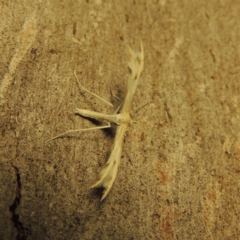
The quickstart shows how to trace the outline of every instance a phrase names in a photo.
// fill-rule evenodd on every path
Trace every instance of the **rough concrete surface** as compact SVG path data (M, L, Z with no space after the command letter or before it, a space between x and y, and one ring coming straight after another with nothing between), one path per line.
M240 2L236 0L212 0L208 1L142 0L123 1L83 0L73 1L61 0L37 0L5 1L0 4L1 53L0 76L0 126L1 130L0 147L0 239L66 239L70 240L79 239L197 239L239 239L240 233L240 85ZM115 96L124 99L128 74L126 44L135 49L139 48L141 39L144 47L145 59L144 70L134 99L132 116L135 121L126 134L118 176L107 198L100 203L101 190L88 188L98 179L98 175L109 155L114 136L114 128L109 131L101 130L70 134L65 137L46 142L50 138L68 130L92 127L105 123L88 120L74 114L76 107L109 113L114 111L89 94L80 92L73 74L74 69L85 87L117 105L119 100Z

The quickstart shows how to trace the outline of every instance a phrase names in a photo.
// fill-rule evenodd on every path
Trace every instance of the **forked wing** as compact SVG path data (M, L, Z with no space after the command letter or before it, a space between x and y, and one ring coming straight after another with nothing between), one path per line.
M122 109L122 112L130 112L133 98L134 95L139 81L140 76L143 70L144 63L144 59L143 46L141 42L141 51L133 51L128 45L129 53L130 57L128 62L128 66L130 70L131 74L128 80L128 84L127 95L126 95Z
M112 149L110 156L107 162L104 167L101 171L100 174L100 178L91 188L99 187L103 187L104 189L103 195L101 199L101 201L106 197L110 190L116 178L121 158L122 148L125 132L126 132L127 124L121 124L117 129Z

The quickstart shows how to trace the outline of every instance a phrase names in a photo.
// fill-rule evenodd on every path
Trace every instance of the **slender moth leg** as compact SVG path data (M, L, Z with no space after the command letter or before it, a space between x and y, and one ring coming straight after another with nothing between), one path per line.
M78 85L80 89L81 90L85 91L91 94L105 103L110 106L113 107L113 105L111 103L104 99L92 92L85 88L79 81L75 70L74 71L74 72Z
M96 130L109 128L111 127L110 122L108 125L96 127L83 129L76 129L67 131L56 136L52 138L47 140L46 142L56 139L60 137L62 137L67 134L69 133L78 132L93 130Z

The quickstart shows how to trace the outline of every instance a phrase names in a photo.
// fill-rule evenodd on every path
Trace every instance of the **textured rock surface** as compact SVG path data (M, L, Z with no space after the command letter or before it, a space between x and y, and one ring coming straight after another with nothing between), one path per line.
M240 51L240 6L239 1L167 1L100 1L38 1L27 0L23 1L3 1L0 8L1 48L0 123L1 132L0 145L0 192L0 239L197 239L238 239L240 232L240 202L239 198L240 180L240 85L239 81ZM105 112L113 111L89 94L80 94L72 70L77 71L80 81L90 90L110 101L117 102L110 92L122 98L126 92L127 70L126 44L138 49L142 38L145 54L145 67L134 100L134 109L148 103L148 105L132 113L135 122L125 138L122 159L118 176L108 197L100 204L101 191L88 189L98 178L98 174L107 159L113 139L112 131L93 131L75 134L46 143L46 140L62 132L72 129L92 127L96 124L73 114L76 107Z

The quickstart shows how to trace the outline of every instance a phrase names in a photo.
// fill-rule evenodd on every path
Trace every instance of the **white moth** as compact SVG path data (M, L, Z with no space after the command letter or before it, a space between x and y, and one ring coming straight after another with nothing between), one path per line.
M132 120L131 119L130 114L133 97L137 87L139 79L143 69L144 61L144 56L142 42L141 44L141 52L135 52L129 47L130 58L128 64L131 74L128 80L127 89L127 93L123 103L120 107L120 113L108 114L77 108L76 113L80 115L85 117L109 121L114 123L118 125L117 128L114 141L109 159L100 173L100 178L91 188L104 187L103 195L101 201L106 197L110 190L116 178L121 157L122 149L125 133ZM91 128L85 129L71 130L57 136L49 140L54 139L71 132L92 130L99 129L108 128L112 126L109 124L106 126L102 126ZM96 97L100 99L112 107L113 105L85 88L81 85L78 79L75 71L74 71L78 84L81 89L90 93Z

